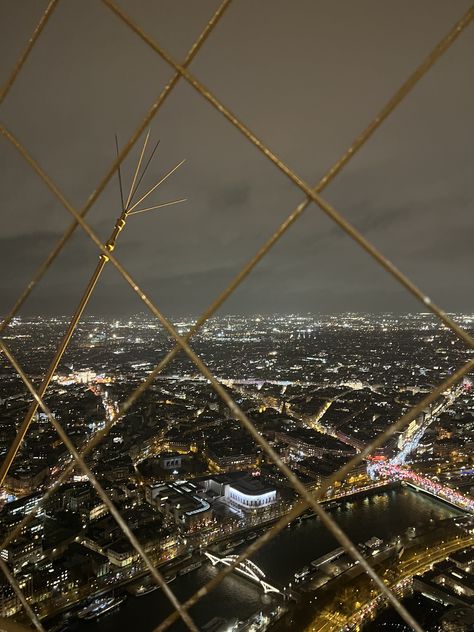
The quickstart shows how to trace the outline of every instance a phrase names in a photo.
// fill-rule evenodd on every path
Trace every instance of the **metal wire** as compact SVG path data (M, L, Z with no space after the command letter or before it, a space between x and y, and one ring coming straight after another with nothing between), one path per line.
M342 481L349 472L371 455L393 435L407 426L412 421L443 393L456 384L466 375L474 370L474 360L470 360L445 380L405 414L388 427L343 466L324 480L319 488L312 493L313 497L317 500L322 499L327 491L338 481ZM289 512L280 518L274 525L255 540L232 562L225 566L203 586L198 589L195 593L182 604L183 608L188 609L194 605L203 597L211 592L229 574L241 563L259 550L305 511L309 507L306 501L298 501ZM176 613L171 613L153 632L161 632L169 627L178 617Z
M142 299L149 309L181 346L200 371L209 381L216 392L227 405L232 413L288 479L294 488L314 510L322 522L345 549L362 567L397 611L416 632L423 632L421 628L348 537L325 511L265 439L260 434L247 416L234 401L202 361L179 335L172 325L153 303L146 296L141 289L114 256L109 251L75 209L67 202L67 208L75 217L85 231ZM0 341L3 351L57 431L63 441L102 499L107 505L110 511L135 549L145 562L153 577L162 588L166 583L155 569L132 532L123 520L119 513L77 451L60 425L54 418L42 399L31 384L4 343ZM191 630L198 631L186 611L182 610L181 605L171 591L166 591L171 601ZM56 188L34 162L35 171L42 175L44 181ZM21 154L26 156L24 148L20 147Z
M107 184L110 179L126 157L146 127L152 119L180 79L180 75L175 73L152 106L147 114L111 167L89 198L80 215L85 216ZM39 268L9 313L0 326L0 333L5 329L17 313L31 292L58 255L73 233L78 224L73 222L50 253L47 258ZM186 55L183 64L188 65L192 60L217 24L232 0L223 0L203 30ZM50 4L42 19L36 29L25 52L18 61L6 88L2 93L1 101L5 98L40 33L56 4L57 0ZM165 582L165 592L171 599L178 612L181 606ZM183 611L183 619L190 629L195 630L195 626L187 613ZM151 573L155 579L160 576L155 571ZM18 592L18 586L12 584L14 591ZM30 615L31 609L27 606L26 611ZM22 604L27 603L23 597ZM177 203L173 201L169 204ZM32 619L36 626L36 621Z
M59 0L50 0L39 21L31 35L24 50L20 55L9 77L0 91L0 106L13 86L30 53L37 41L40 35L58 4Z
M125 145L121 152L89 197L81 212L81 216L85 217L135 144L161 107L181 78L179 73L175 73L150 108L147 113ZM65 246L79 224L75 220L65 231L48 255L35 272L32 278L0 325L0 334L2 333L21 308L26 300ZM220 20L229 6L232 0L223 0L214 14L188 52L183 62L184 67L189 65Z
M367 126L353 141L343 154L328 170L314 187L313 190L318 193L325 189L329 184L366 143L377 129L390 115L434 64L448 49L456 40L462 29L468 26L466 22L460 20L434 48L409 77L406 81L402 83L392 96L383 106ZM184 337L188 341L202 326L222 305L291 226L303 213L312 200L307 196L288 216L257 252L243 267L216 299L197 320L191 329ZM152 371L156 377L180 351L180 346L176 345Z
M333 474L314 495L316 499L321 497L334 482L343 479L344 475L380 446L396 431L400 430L418 416L426 407L437 399L439 395L459 381L464 375L473 370L474 361L470 361L453 374L406 414L381 434L359 454L355 455L345 466ZM269 541L307 508L307 504L300 502L288 513L284 516L269 530L247 547L234 563L225 567L182 605L183 609L188 609L217 586L235 567L240 561L244 561ZM46 504L51 497L70 476L75 468L74 458L66 467L42 497L40 501L6 537L0 545L0 549L5 549L32 521L37 514ZM152 381L148 379L132 393L113 418L107 421L104 428L91 438L79 453L83 459L104 437L118 420L124 415L140 394L146 390ZM173 623L179 615L175 612L164 620L157 630L163 630Z
M109 259L109 256L101 255L75 310L64 335L51 361L38 391L40 396L43 397L49 386L55 372L67 349L79 323L83 313L86 308ZM0 485L2 485L30 426L33 422L36 411L38 407L38 403L34 401L28 410L22 422L18 428L16 435L0 467ZM107 251L112 252L115 248L118 237L126 225L129 215L138 203L129 209L124 209L116 221L106 245ZM176 171L183 161L164 174L152 189L142 197L140 201L146 197ZM141 156L141 158L148 138L147 136ZM140 157L138 168L142 162ZM162 205L156 205L156 209Z
M230 396L203 362L176 331L173 326L149 298L115 257L100 240L88 224L26 150L22 144L2 125L1 132L9 140L67 210L78 222L88 236L110 261L152 313L161 323L165 329L178 343L228 407L234 417L240 421L242 425L288 479L294 488L309 504L335 537L352 557L358 562L405 621L417 632L422 632L421 628L389 588L377 574L372 567L336 523L313 498L311 494L257 430L251 421Z
M153 104L145 117L111 167L89 198L81 213L84 217L128 154L133 146L171 92L180 79L180 75L176 72ZM62 236L59 241L39 268L7 316L0 325L0 333L5 329L20 309L33 289L51 265L75 230L78 222L74 222ZM31 38L25 53L20 57L10 78L1 94L1 101L6 97L9 90L13 84L36 40L57 3L57 0L51 2ZM220 5L186 55L183 64L188 65L192 60L217 24L230 4L230 0L224 0ZM36 626L37 620L23 596L21 601L30 617ZM187 612L183 612L183 619L190 629L196 629ZM165 582L165 592L170 596L171 592ZM174 598L173 604L179 610L179 602ZM12 584L14 591L18 592L17 585ZM152 574L156 575L156 571Z
M0 347L11 364L20 377L38 405L47 416L52 425L78 465L85 474L98 495L105 504L124 534L142 559L156 583L161 587L172 604L180 614L183 620L192 632L199 632L187 611L183 610L179 601L162 576L154 566L131 529L103 488L92 471L78 452L69 437L43 400L5 343L0 338Z
M285 475L292 484L294 488L313 508L321 520L352 557L357 560L397 610L414 630L420 631L421 629L348 538L315 500L299 480L255 428L253 424L220 384L205 365L194 353L186 342L182 340L170 323L144 293L122 266L95 234L87 223L72 206L21 145L4 127L2 131L34 169L52 191L76 219L92 240L109 259L148 307L180 345L201 372L209 381L218 394L228 406L233 414ZM97 482L78 455L71 443L68 444L67 436L62 433L61 437L89 478L92 484L97 488ZM5 353L25 382L25 377L18 368L4 344L2 343ZM48 412L39 395L27 384L29 388L44 411ZM127 533L126 526L124 532L129 536L130 540L137 550L141 553L138 543L132 541L131 534ZM117 512L111 508L111 512L117 520ZM52 421L59 433L62 429Z
M436 315L447 326L470 347L474 347L472 337L458 326L445 312L435 305L405 276L318 194L366 141L380 124L459 35L474 16L474 8L470 9L403 86L342 157L313 189L306 184L186 70L189 60L179 65L157 44L153 41L110 0L102 0L166 61L176 70L175 74L149 112L150 120L181 75L216 108L305 193L306 198L293 212L270 239L202 316L184 338L180 337L169 322L138 286L115 257L107 253L112 263L177 342L176 346L124 403L115 418L106 424L107 431L146 389L161 369L182 349L187 354L246 429L290 481L303 500L296 504L288 515L279 520L264 536L249 546L239 558L246 559L288 522L288 516L296 515L309 505L354 558L358 560L403 617L416 630L422 630L391 593L340 529L316 501L324 492L324 486L314 495L309 493L258 432L252 423L189 346L187 340L232 292L279 238L302 213L312 200L378 262ZM80 212L74 209L18 141L2 125L2 132L15 146L75 219L38 271L0 327L1 332L11 320L79 224L105 255L106 249L83 218L129 151L148 123L148 120L131 139ZM386 430L373 442L331 477L338 480L399 428L416 417L420 406L427 404L474 367L472 361L466 364L397 422ZM184 619L190 606L205 594L233 569L227 567L185 603L179 613ZM25 382L67 445L67 436L52 415L34 389ZM73 459L61 474L65 481L75 466L87 452L85 448L81 453L73 453ZM12 84L34 44L34 40L28 47L13 74ZM100 432L85 447L91 449L107 434ZM22 378L26 376L10 353L9 359ZM217 21L231 0L221 5L213 18ZM57 480L43 497L42 502L60 486ZM157 629L166 629L169 618ZM43 15L44 22L35 37L36 39L47 20ZM88 476L92 485L94 476L89 470ZM187 57L199 47L197 42ZM56 3L50 1L51 12ZM2 341L4 352L9 353ZM30 519L31 513L23 519Z
M338 529L336 525L332 525L333 532L338 536L341 542L343 542L350 552L355 554L357 558L357 553L354 549L354 552L352 550L351 543L345 537L342 533L338 533ZM277 465L281 466L278 462L278 460L277 455L274 454L272 455L270 451L270 456L273 456L273 459L277 462ZM86 228L86 224L82 221L81 223L85 229ZM100 245L100 243L97 238L93 239ZM105 253L106 251L105 246L101 245ZM92 231L89 230L90 236L93 237ZM297 486L297 481L293 481L295 486L296 488ZM377 580L378 578L374 573L374 579ZM135 287L136 291L139 291L139 288ZM268 452L269 447L265 446L266 447ZM236 410L234 410L234 412L239 412ZM330 520L328 524L332 523L331 522ZM321 514L322 518L324 514ZM251 421L250 423L249 421L250 425L251 427ZM289 473L291 476L291 471ZM360 560L363 561L363 558ZM370 573L369 569L368 572ZM142 298L144 298L143 295ZM250 427L249 430L251 430ZM77 216L77 211L76 214Z
M176 61L119 7L111 0L101 0L105 4L167 63L173 68L204 98L236 128L292 182L305 193L307 197L313 201L346 233L355 241L387 271L393 276L428 309L433 313L462 340L474 349L474 339L451 319L446 312L441 309L352 225L331 205L317 193L289 167L266 145L232 112L206 87L193 75ZM474 7L471 7L450 32L450 40L457 38L462 31L468 26L474 17Z
M29 617L33 624L39 632L45 632L45 631L35 612L33 611L16 579L3 559L0 556L0 568L6 577L20 601L22 605Z

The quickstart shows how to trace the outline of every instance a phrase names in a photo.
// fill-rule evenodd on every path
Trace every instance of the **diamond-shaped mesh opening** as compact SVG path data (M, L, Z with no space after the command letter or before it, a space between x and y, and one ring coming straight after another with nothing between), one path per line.
M387 599L414 631L422 629L400 602L401 582L392 583L380 577L319 502L334 483L340 481L398 431L404 428L428 406L457 385L474 366L473 359L460 367L407 412L356 453L316 490L309 490L262 435L232 397L232 391L219 382L188 342L253 270L280 238L312 203L316 204L327 216L423 305L424 309L430 311L471 350L474 346L472 337L428 297L333 207L320 194L391 114L470 23L474 15L472 7L426 57L337 161L315 185L307 184L187 69L229 6L230 0L223 1L183 60L179 63L112 0L102 0L112 19L119 19L175 72L121 150L117 146L117 158L94 189L83 208L77 210L27 150L27 138L24 145L2 124L2 135L20 155L49 189L52 195L72 217L72 223L35 273L2 323L0 345L4 355L31 394L32 404L24 419L1 467L1 478L3 482L33 422L37 410L41 411L43 421L48 421L71 456L59 464L54 481L27 514L15 525L4 539L0 550L6 550L50 503L59 487L75 473L81 475L92 484L98 501L114 518L140 568L146 569L168 597L175 610L155 629L164 631L180 616L190 630L198 630L188 611L236 568L259 575L249 558L309 507L338 541L372 579L380 595L373 599ZM181 335L122 265L114 253L115 240L134 209L123 198L123 211L109 240L103 244L85 218L146 128L179 82L185 82L213 107L274 165L304 196L301 202L188 331ZM226 565L205 585L182 604L157 568L157 552L142 544L118 508L117 501L110 498L89 465L94 448L132 407L153 383L156 376L182 351L186 355L230 412L269 460L289 482L300 499L284 509L276 523L237 556L227 558ZM83 445L70 438L47 404L47 387L68 348L103 269L111 263L176 345L118 408L108 407L107 398L103 398L107 421ZM35 387L8 346L8 328L23 305L70 239L78 226L99 251L99 261L67 332L41 385ZM31 589L24 577L18 576L6 561L0 557L0 565L12 589L34 626L43 631L41 607L30 605ZM59 2L51 0L0 94L0 104L7 96ZM341 625L356 626L359 620L349 617L342 621L328 622L328 630ZM461 496L455 500L472 511L472 501ZM175 165L164 176L171 175L179 165Z

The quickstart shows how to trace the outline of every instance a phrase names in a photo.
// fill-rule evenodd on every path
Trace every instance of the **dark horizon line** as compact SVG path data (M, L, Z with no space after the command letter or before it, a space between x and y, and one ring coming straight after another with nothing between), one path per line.
M211 316L208 320L219 318L228 318L239 317L256 318L260 317L267 318L275 316L281 317L288 316L303 316L326 317L356 315L361 316L394 316L398 317L415 316L431 316L436 319L439 318L431 312L403 311L398 312L392 311L357 311L345 310L343 311L330 311L326 312L306 311L291 311L285 312L281 311L269 312L239 312L219 313ZM91 318L108 319L112 320L117 319L128 319L135 318L148 319L152 321L158 320L152 315L144 311L140 312L113 314L97 313L84 315L81 320L86 320ZM47 314L33 313L25 315L16 315L12 320L24 320L41 318L48 319L71 319L71 314ZM171 320L178 319L192 319L197 320L200 314L186 313L176 313L174 314L168 314L167 318ZM445 312L451 316L474 316L474 312L460 311ZM0 317L1 321L6 315Z

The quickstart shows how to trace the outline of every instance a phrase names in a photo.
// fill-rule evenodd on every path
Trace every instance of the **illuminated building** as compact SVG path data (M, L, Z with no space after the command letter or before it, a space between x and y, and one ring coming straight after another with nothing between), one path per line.
M138 554L133 549L128 540L123 539L106 549L106 554L111 564L120 567L128 566L130 564L136 559L138 558Z
M258 478L254 478L246 475L241 475L231 480L226 476L210 479L205 482L205 489L212 492L217 495L224 498L226 503L235 509L245 512L253 512L263 510L274 504L277 500L277 492L274 487L261 482Z
M414 582L414 587L424 594L438 601L447 605L462 606L472 606L474 595L474 576L461 568L457 560L449 558L437 564L430 570L422 576L415 577ZM472 550L468 549L462 552L458 552L457 557L472 558Z
M176 454L170 454L161 457L160 463L161 467L166 470L174 470L182 468L182 459L183 459L182 455Z
M277 499L277 494L276 490L269 487L263 487L255 489L250 483L244 482L240 482L232 485L226 485L225 497L231 505L243 510L244 512L253 511L267 507L275 503Z
M50 469L40 464L36 465L32 463L27 464L18 466L5 478L5 488L16 495L32 494L37 490L46 478Z
M275 432L275 441L288 446L292 454L296 456L315 457L322 457L328 454L343 455L347 455L353 453L354 449L341 442L334 438L327 435L322 435L310 429L299 428L297 429L287 429Z
M3 549L0 554L2 558L7 561L16 571L28 562L40 560L43 553L41 542L41 540L36 541L26 537L22 537L17 539L14 543L10 543L7 549Z
M182 526L187 529L193 529L207 524L213 520L213 513L209 503L197 495L198 489L192 482L181 481L179 482L166 484L155 486L147 486L145 494L146 500L166 517L172 518L176 525Z

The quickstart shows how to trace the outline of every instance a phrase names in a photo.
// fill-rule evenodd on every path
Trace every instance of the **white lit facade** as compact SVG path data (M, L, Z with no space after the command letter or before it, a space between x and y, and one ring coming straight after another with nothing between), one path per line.
M246 493L241 490L238 485L234 486L229 484L225 486L225 498L230 505L238 508L244 511L250 512L268 507L276 502L277 498L277 494L276 490L272 490L259 493Z

